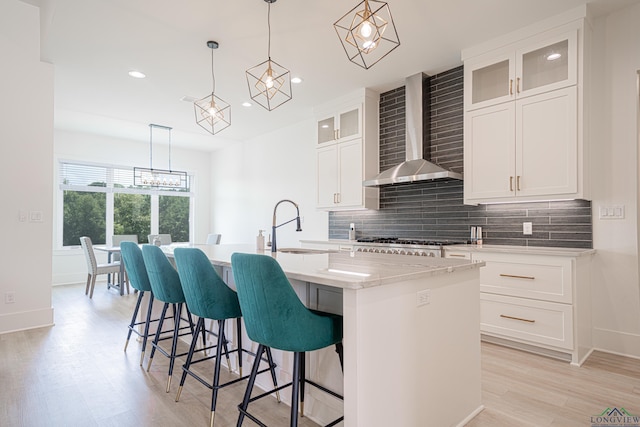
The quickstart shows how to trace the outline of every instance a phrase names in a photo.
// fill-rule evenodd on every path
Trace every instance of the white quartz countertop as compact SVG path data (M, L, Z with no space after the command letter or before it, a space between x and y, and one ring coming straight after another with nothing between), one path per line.
M488 244L476 245L469 244L467 245L452 245L444 247L446 251L457 252L472 252L480 253L485 252L504 253L519 254L542 255L560 256L579 257L593 254L597 251L593 249L567 248L559 247L536 247L505 245L486 245Z
M427 279L432 276L453 273L464 270L480 268L485 262L471 262L467 260L436 258L429 258L400 255L390 256L382 254L373 254L344 251L327 253L301 254L283 253L271 254L270 250L258 251L254 245L231 244L213 245L188 245L202 249L214 265L225 267L231 267L231 255L236 252L245 253L259 253L275 257L289 278L348 289L360 289L418 279ZM167 246L162 248L170 257L175 246Z

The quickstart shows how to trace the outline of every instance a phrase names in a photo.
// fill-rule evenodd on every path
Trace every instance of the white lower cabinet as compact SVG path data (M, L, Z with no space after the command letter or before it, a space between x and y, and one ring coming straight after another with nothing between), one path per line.
M571 350L573 349L573 309L571 305L491 294L481 292L481 332L486 333L491 333L527 341L534 343Z
M459 258L468 253L474 261L485 261L485 266L480 269L480 300L481 322L480 329L484 340L567 360L579 366L592 352L591 329L591 303L590 280L591 251L569 250L565 252L554 248L510 248L514 250L493 252L488 249L478 248L467 250L452 248L445 250L447 258Z

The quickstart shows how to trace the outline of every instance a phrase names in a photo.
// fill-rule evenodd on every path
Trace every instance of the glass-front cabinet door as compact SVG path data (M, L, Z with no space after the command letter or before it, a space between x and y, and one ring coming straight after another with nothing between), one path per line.
M321 145L327 143L340 142L362 136L361 121L361 106L353 106L340 111L333 115L322 118L317 121L317 144Z
M516 93L517 97L529 96L577 84L577 31L572 31L519 50L516 55L517 64L516 87Z
M361 131L360 130L360 107L354 107L353 108L343 112L339 116L339 121L340 125L338 138L343 139L360 136Z
M336 134L335 130L336 128L334 115L324 119L318 120L317 125L317 143L321 144L333 141L336 139Z
M465 89L465 107L467 111L485 107L574 85L577 83L578 70L577 45L577 29L552 37L520 44L510 49L493 52L465 62L465 84L469 84L469 89Z
M509 51L499 55L484 57L478 61L470 63L465 63L465 82L470 82L470 90L466 91L466 99L465 105L468 110L479 108L496 104L514 99L514 89L512 76L515 75L515 64L513 51Z

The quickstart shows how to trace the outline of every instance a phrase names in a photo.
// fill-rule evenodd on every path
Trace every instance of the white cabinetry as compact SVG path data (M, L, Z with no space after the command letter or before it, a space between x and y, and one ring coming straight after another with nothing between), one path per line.
M375 209L379 208L379 188L363 187L362 182L376 175L379 170L378 149L379 127L379 95L372 91L363 89L349 96L317 109L317 163L317 207L324 210Z
M570 23L520 39L515 38L505 45L504 37L492 47L484 46L485 52L473 48L463 52L465 70L464 189L465 204L496 202L589 198L585 167L585 142L583 104L585 65L584 56L587 25L585 19L576 19Z
M360 137L362 134L362 111L361 104L347 107L338 113L332 112L328 117L322 117L317 120L317 143L320 144L338 142Z
M494 342L569 360L573 364L580 365L592 351L591 332L590 254L576 256L544 254L544 247L537 253L518 253L517 248L510 251L493 252L483 249L468 251L445 248L446 257L460 257L468 252L474 261L485 261L485 266L480 269L480 282L481 330L484 340Z

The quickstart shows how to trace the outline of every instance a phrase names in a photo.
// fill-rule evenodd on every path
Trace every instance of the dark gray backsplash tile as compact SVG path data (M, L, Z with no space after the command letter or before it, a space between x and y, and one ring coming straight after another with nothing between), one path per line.
M483 226L484 243L505 245L592 248L592 221L591 202L582 200L558 201L547 201L531 203L510 203L473 206L463 204L463 182L455 180L438 181L404 184L380 187L380 210L333 212L329 213L329 239L347 239L350 222L355 224L357 237L374 236L453 240L468 240L471 226ZM457 172L463 172L463 67L458 67L431 77L431 136L430 157L432 161ZM405 160L405 88L403 86L380 95L380 170L384 170ZM523 236L522 230L522 222L533 222L533 236Z

